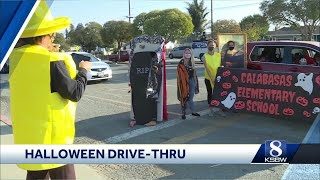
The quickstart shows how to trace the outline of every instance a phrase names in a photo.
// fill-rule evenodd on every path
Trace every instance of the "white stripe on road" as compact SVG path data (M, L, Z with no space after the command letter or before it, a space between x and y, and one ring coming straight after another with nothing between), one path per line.
M99 97L87 95L85 95L83 96L93 98L101 100L115 103L125 105L126 107L129 106L130 108L131 104L127 103L125 103L121 101L112 100Z
M131 107L131 104L122 102L121 101L117 101L103 98L94 96L86 95L83 96L88 97L89 97L105 101L107 101L120 104L127 108L128 106ZM174 112L172 112L168 111L168 114L179 115L179 116L182 115L182 114ZM90 98L89 100L91 100Z
M104 88L99 91L95 91L98 92L99 92L103 90L109 91L107 90L116 91L127 90L131 87L127 86L126 88L113 88L109 86L107 87L108 86L104 87L102 87ZM100 85L99 89L101 87ZM95 88L97 87L92 87Z
M177 115L181 116L182 114L181 113L173 112L168 111L168 114Z
M156 126L140 128L129 132L117 135L103 140L104 143L113 144L127 140L144 134L159 130L173 126L181 123L185 121L186 120L177 119L173 119L175 120L170 120L156 125ZM211 111L207 110L203 110L205 111L200 111L199 114L203 116L209 113ZM193 116L187 116L187 120L195 119L197 117Z
M120 82L125 83L129 83L129 81L121 80L110 79L112 80L110 81Z
M223 164L217 164L210 166L210 168L216 167L221 165Z
M94 102L95 104L96 105L100 107L102 107L106 106L106 103L104 101L100 101L93 98L91 99L87 97L84 97L83 100L86 101ZM125 105L113 103L108 103L107 105L114 107L120 108L126 111L130 110L130 107L129 107ZM78 108L82 108L84 107L80 107Z
M115 96L121 98L128 96L131 96L131 93L128 93L129 89L127 87L126 91L128 92L124 93L122 92L120 96L120 94L116 94L113 92L111 94L111 92L97 91L95 91L91 90L94 92L98 94L99 93L104 94L102 95ZM124 91L124 88L123 90L119 89L108 89L108 91L111 90L111 91Z

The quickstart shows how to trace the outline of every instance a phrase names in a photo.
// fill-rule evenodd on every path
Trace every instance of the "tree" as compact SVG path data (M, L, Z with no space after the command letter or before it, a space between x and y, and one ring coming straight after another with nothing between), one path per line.
M98 23L94 22L90 22L86 24L84 29L83 32L83 38L84 42L83 43L83 47L82 47L85 51L89 51L89 52L96 49L96 47L101 47L103 43L102 44L102 39L101 34L102 26Z
M70 27L69 37L70 39L70 43L76 45L80 45L84 51L88 51L89 52L96 49L96 47L100 47L103 45L101 35L102 26L98 23L94 22L88 22L84 27L81 23L77 25L77 26L73 31Z
M70 41L72 41L71 38L71 36L73 36L75 29L74 25L72 23L69 28L68 34L67 32L66 35L66 42L69 44L74 44Z
M248 16L242 19L240 23L241 31L247 34L247 37L249 41L256 41L264 37L267 33L269 28L269 24L266 17L256 14L257 15Z
M213 33L214 37L217 36L218 33L237 33L241 32L241 29L239 24L234 20L220 20L216 21L213 25Z
M147 34L152 35L157 34L162 36L165 38L166 42L173 41L178 39L185 38L192 33L193 29L193 26L191 17L187 14L177 9L166 9L168 10L157 11L152 11L146 14L141 15L137 21L135 18L134 24L134 28L138 28L142 29L144 34Z
M144 34L145 34L144 27L145 21L149 19L153 18L158 15L159 15L160 11L159 10L156 10L152 11L148 13L142 13L135 17L134 21L133 22L133 31L134 36L138 36Z
M119 50L120 50L122 41L123 42L126 42L130 40L133 37L132 32L132 24L128 23L130 22L122 21L107 21L103 26L101 33L102 39L105 44L107 47L111 47L115 41L116 43L117 41L118 49Z
M283 26L289 26L300 31L305 41L306 40L311 40L316 27L320 25L320 5L319 0L265 0L261 3L260 8L264 15L268 17L268 20L276 25Z
M75 29L73 24L71 24L69 28L70 28L70 31L74 31Z
M72 25L70 28L69 36L70 40L69 43L73 45L78 45L82 47L84 46L84 27L82 23L79 23L76 27L75 29L71 29Z
M143 26L147 16L146 17L147 13L142 13L138 15L138 17L137 15L133 21L133 34L136 36L142 35L144 33L143 30Z
M204 4L204 0L201 0L199 4L198 0L194 0L191 4L187 2L188 7L187 8L188 12L192 19L192 22L194 26L193 32L198 34L204 32L209 23L207 22L206 17L208 14L207 9Z
M54 43L59 44L60 44L60 49L66 51L68 51L70 48L70 46L66 41L63 34L61 33L56 33L56 37L55 38Z

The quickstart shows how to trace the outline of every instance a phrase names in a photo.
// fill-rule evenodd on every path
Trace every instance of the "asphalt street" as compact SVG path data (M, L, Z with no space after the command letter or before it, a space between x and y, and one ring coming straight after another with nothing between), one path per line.
M210 117L207 114L206 91L204 83L204 69L203 64L197 62L196 67L200 85L200 93L194 98L196 110L202 113L200 118L194 118L190 116L185 120L180 120L181 110L176 95L176 64L177 60L171 60L171 64L167 64L167 84L169 120L152 127L137 126L133 128L128 127L130 106L130 97L128 83L128 72L126 64L112 64L113 76L112 80L104 81L90 82L83 97L78 105L76 119L76 143L81 144L95 144L99 143L114 144L235 144L260 144L267 140L279 139L288 141L286 143L301 143L306 135L312 123L305 121L292 121L272 118L242 113L227 113L226 119L217 115ZM287 169L288 165L223 165L219 164L203 165L120 165L90 165L107 179L269 179L281 179ZM10 94L8 88L7 75L1 75L1 115L10 118L9 99ZM1 130L1 133L12 133L9 131L5 131Z

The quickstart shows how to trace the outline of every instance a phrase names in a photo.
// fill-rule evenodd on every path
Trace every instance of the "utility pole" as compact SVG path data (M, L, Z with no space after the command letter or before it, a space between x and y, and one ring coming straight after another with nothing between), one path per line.
M131 4L130 0L128 0L129 8L129 15L126 17L129 19L129 23L131 23L131 19L133 18L131 15Z
M213 35L213 0L211 0L211 38L213 39L214 38Z
M131 5L130 0L129 1L129 23L131 23Z

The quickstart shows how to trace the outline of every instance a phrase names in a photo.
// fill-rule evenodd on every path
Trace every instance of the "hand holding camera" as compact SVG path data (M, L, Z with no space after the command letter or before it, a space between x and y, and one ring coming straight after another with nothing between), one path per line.
M92 66L91 62L87 61L82 61L79 63L79 67L82 68L86 69L88 73L89 72L91 71L91 66Z

